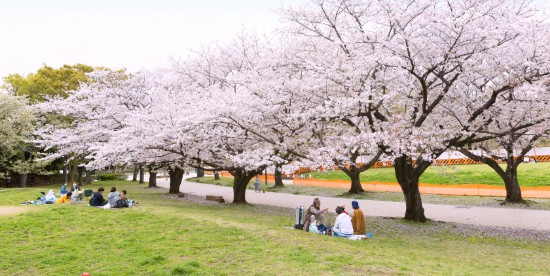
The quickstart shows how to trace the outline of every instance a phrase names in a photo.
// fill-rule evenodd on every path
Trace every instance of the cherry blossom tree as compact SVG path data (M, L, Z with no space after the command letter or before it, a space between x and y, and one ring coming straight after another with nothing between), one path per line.
M356 1L335 0L331 1L314 1L308 7L283 12L292 32L303 39L311 40L312 50L316 50L326 45L343 54L325 56L329 64L348 64L348 71L338 70L337 79L349 82L349 87L358 87L362 94L355 101L364 101L371 111L363 115L373 121L378 133L382 132L384 145L394 158L396 176L405 196L406 206L405 218L422 222L426 220L418 187L419 178L437 157L449 148L489 139L477 132L489 123L487 114L495 103L498 96L509 92L527 82L539 82L548 76L548 50L544 47L539 51L525 51L543 46L548 28L540 19L529 1L388 1ZM532 28L540 31L536 40L532 40ZM334 68L326 66L321 70Z
M483 130L479 131L485 135L494 135L494 139L467 146L481 148L486 155L478 154L474 151L470 151L465 147L459 149L461 153L474 160L487 164L501 177L505 185L506 191L505 203L510 202L524 202L518 179L518 168L523 161L525 156L539 139L548 137L550 133L550 114L548 110L550 95L547 85L539 83L536 85L525 84L512 92L502 95L497 99L500 103L492 107L490 122ZM498 162L504 162L506 167L502 168Z

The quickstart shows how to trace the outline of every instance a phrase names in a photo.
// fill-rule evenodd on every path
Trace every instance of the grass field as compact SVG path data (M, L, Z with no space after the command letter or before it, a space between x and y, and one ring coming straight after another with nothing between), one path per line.
M2 242L0 249L0 275L79 275L85 271L93 275L281 275L406 274L470 274L493 275L511 274L522 275L550 275L550 240L521 237L508 233L493 234L486 229L468 228L458 225L433 222L418 224L393 219L367 218L367 231L374 234L374 238L364 241L354 241L302 232L286 228L294 222L294 210L262 206L205 203L201 204L182 200L167 195L165 189L152 189L129 182L104 182L87 186L95 189L100 185L107 187L115 185L120 189L128 189L130 197L140 202L140 207L115 210L105 210L80 204L29 206L31 211L21 214L0 216L0 238ZM36 188L0 190L0 209L37 196L44 187Z
M433 184L486 184L491 185L504 186L502 179L491 168L486 165L482 164L478 165L435 166L430 166L420 178L420 183ZM521 164L518 168L518 179L521 187L527 187L550 186L550 162L540 162L535 164L529 163ZM393 168L373 168L366 171L361 174L361 181L366 182L376 181L385 182L397 182ZM329 171L305 173L309 178L310 173L312 178L327 180L349 180L349 177L339 170Z
M474 196L456 196L429 194L422 194L422 199L423 203L440 204L445 204L467 206L495 207L502 208L519 208L539 210L550 210L550 199L524 199L529 204L510 204L502 205L504 198L500 197ZM294 194L329 197L335 197L355 199L361 199L387 201L403 202L404 198L402 192L366 192L362 194L355 194L351 195L347 194L348 189L313 186L287 185L283 188L273 188L274 183L268 182L268 186L267 191ZM215 177L208 176L199 178L189 178L187 181L231 187L233 186L233 179L221 177L220 181L213 178ZM253 189L253 182L251 182L247 188ZM261 188L265 190L265 185L262 181Z

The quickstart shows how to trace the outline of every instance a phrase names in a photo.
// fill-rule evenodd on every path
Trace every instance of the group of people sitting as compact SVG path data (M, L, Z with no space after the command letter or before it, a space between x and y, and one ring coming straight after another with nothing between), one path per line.
M101 187L95 192L89 202L89 205L104 208L124 208L134 206L139 203L127 198L127 191L123 190L119 193L116 189L116 187L112 187L106 201L102 194L105 188ZM58 199L52 189L47 193L41 192L42 196L38 197L36 201L23 202L22 204L44 204L63 203L82 200L83 198L83 193L77 185L73 182L71 189L67 191L66 184L63 184L60 190L60 196Z
M99 207L107 209L108 208L126 208L131 206L137 204L137 202L134 203L132 200L127 198L127 191L123 190L119 193L116 189L116 187L112 187L109 194L107 195L107 199L103 198L104 187L99 187L97 192L95 192L89 202L89 205L92 206Z
M69 191L67 191L66 185L65 183L61 185L60 192L60 198L55 200L56 203L63 203L71 201L75 201L82 200L82 192L75 182L73 182L71 187Z
M321 209L320 205L321 205L319 198L315 198L312 205L307 210L305 217L304 226L303 230L310 232L326 234L332 233L333 236L342 237L352 237L355 235L366 235L366 228L364 216L362 211L359 207L359 203L356 201L352 201L352 206L354 210L352 216L345 210L345 206L342 202L336 207L335 211L337 215L334 226L332 227L325 225L325 216L328 211L328 208Z

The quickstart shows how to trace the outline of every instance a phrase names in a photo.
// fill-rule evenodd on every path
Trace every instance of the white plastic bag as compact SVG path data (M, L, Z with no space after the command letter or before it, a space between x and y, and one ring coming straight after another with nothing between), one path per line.
M45 197L46 201L55 201L56 199L55 194L53 190L50 190L46 195Z

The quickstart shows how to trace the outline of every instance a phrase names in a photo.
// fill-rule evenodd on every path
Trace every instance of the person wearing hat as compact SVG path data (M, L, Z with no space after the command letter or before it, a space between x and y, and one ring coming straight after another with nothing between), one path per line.
M334 227L332 228L333 234L333 236L342 237L352 237L354 231L351 220L351 217L343 212L345 210L341 207L337 207L335 211L338 215L335 221Z
M359 207L359 205L357 201L352 201L352 207L354 211L351 221L352 221L353 231L355 235L365 235L366 233L366 229L364 217L362 210Z
M337 207L341 207L343 209L343 213L344 213L351 216L345 209L345 207L344 203L339 203Z

